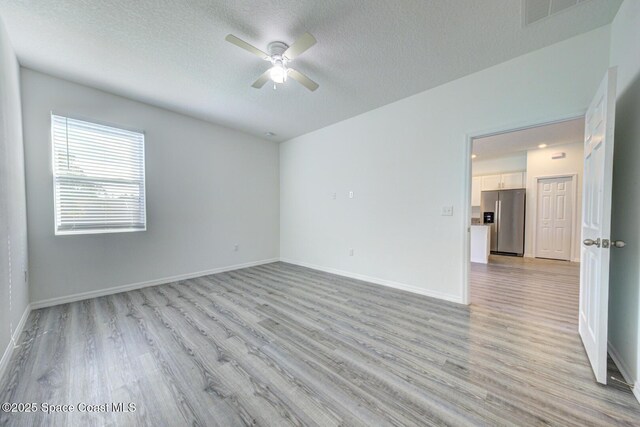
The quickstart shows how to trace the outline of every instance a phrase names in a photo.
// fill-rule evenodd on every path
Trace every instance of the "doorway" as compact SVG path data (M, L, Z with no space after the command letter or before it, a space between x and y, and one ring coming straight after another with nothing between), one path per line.
M576 116L563 120L544 123L470 138L470 150L473 155L470 167L471 183L469 238L471 263L468 275L467 301L497 310L514 312L520 318L534 322L547 317L548 322L560 328L575 328L579 299L579 276L580 231L582 199L581 193L584 157L584 116Z
M477 307L471 310L488 311L497 316L507 314L508 322L531 326L540 325L540 319L551 321L551 327L565 329L573 340L578 329L585 358L579 362L591 368L597 382L608 385L607 378L620 379L620 373L607 353L607 333L610 248L624 248L625 242L611 239L611 204L616 88L616 68L609 68L592 100L583 121L584 127L577 144L581 149L579 173L575 174L541 173L531 171L535 150L527 152L526 188L529 202L533 192L536 197L526 210L534 216L528 215L529 233L527 249L530 258L540 254L565 259L569 251L581 253L577 263L555 259L534 258L527 262L527 255L519 261L516 257L495 259L496 254L487 254L485 261L471 261L464 275L466 284L463 294L463 301ZM476 177L474 159L479 158L476 143L484 138L500 136L513 143L524 138L512 138L516 132L527 131L532 127L483 136L468 136L469 163L470 167L468 183L482 182L482 178ZM494 208L496 215L486 212L481 203L480 209L469 208L469 237L464 240L473 247L473 236L484 234L471 232L473 226L488 226L487 221L500 216L499 204ZM564 298L571 292L575 296L556 307L557 299L548 295L559 290ZM576 245L567 242L568 229L572 229L580 223L580 233L573 233L573 239L581 239ZM567 153L560 150L550 156L552 160L568 158ZM574 267L566 275L555 269L561 265ZM476 190L470 188L467 200L477 200ZM543 142L538 145L538 149L546 149L550 144ZM565 319L553 318L559 313L565 313ZM530 267L539 274L526 272ZM568 191L576 186L582 191ZM571 217L575 225L567 224ZM550 127L547 123L536 128ZM541 292L534 292L537 284ZM484 191L480 188L480 201Z
M471 183L469 238L472 262L488 264L495 255L510 255L528 258L542 258L578 262L580 251L580 224L582 201L582 183L584 147L584 117L579 117L470 138L470 148L473 154L470 167ZM477 237L486 235L489 243L478 244ZM485 247L490 249L484 253L477 250Z

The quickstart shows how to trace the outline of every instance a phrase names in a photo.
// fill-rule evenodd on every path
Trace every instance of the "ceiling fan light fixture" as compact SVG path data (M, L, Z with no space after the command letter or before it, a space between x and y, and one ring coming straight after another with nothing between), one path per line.
M269 75L271 80L275 83L285 83L287 75L287 70L282 62L276 62L270 70Z
M287 66L290 62L316 44L316 40L310 33L305 33L290 46L283 42L277 41L269 43L267 53L238 38L229 33L225 38L225 40L257 56L266 61L271 62L272 67L263 72L251 86L257 89L261 89L269 80L274 83L273 88L276 89L276 84L281 84L286 82L290 77L312 92L318 89L319 85L304 74L293 68Z

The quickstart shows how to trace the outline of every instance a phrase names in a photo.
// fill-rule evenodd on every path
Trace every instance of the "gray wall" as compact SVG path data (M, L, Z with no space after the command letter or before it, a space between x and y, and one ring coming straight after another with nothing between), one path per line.
M616 108L614 169L613 184L612 238L625 240L628 244L624 249L611 251L609 318L609 341L628 376L628 380L636 383L636 396L640 397L639 384L640 366L640 329L639 325L640 293L640 82L640 57L638 49L640 45L640 0L627 0L622 5L612 25L611 36L610 63L618 67L618 91Z
M22 85L28 209L30 271L32 302L165 278L278 257L279 251L279 181L277 144L222 127L22 68ZM143 130L146 136L147 232L88 235L54 236L53 190L50 153L50 111ZM240 244L240 251L234 252L234 244Z
M18 64L3 24L0 19L0 357L10 345L10 339L28 304L29 294L24 272L27 270L27 238L23 146L19 72Z

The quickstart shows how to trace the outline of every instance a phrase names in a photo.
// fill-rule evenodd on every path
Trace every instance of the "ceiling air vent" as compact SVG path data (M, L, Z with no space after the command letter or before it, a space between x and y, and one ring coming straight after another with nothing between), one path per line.
M523 0L523 5L522 9L524 26L526 26L539 21L584 2L589 1L590 0Z

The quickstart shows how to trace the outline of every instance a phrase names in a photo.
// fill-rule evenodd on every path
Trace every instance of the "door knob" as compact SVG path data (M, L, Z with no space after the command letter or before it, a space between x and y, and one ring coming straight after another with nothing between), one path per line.
M600 237L595 240L591 239L585 239L582 243L586 246L594 246L600 247L601 243Z
M621 240L614 240L612 241L611 242L611 247L618 248L622 248L626 246L626 242L625 242Z

